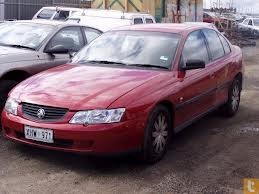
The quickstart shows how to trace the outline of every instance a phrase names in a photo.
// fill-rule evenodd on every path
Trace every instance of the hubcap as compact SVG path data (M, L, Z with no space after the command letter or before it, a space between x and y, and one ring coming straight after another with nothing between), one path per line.
M233 89L232 96L232 110L235 110L233 111L237 110L239 104L240 98L240 90L238 84L236 84Z
M166 116L162 114L160 114L157 118L155 122L154 123L152 135L153 139L153 143L154 151L158 154L164 151L166 144L168 136L168 126Z

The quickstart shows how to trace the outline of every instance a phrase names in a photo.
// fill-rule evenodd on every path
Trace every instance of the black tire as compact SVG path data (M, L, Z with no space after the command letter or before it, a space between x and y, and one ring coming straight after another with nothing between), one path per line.
M2 111L5 105L6 99L7 101L8 94L12 88L18 84L18 82L13 80L4 80L0 81L0 111Z
M241 96L242 84L240 79L235 79L232 84L230 88L229 89L228 95L228 99L227 103L222 106L221 110L224 116L228 117L232 117L238 112L240 103Z
M145 132L143 150L141 154L142 161L146 163L151 163L151 164L161 160L167 151L170 140L171 135L172 123L171 115L169 111L165 106L161 105L158 105L152 112L148 120L147 126L145 130Z

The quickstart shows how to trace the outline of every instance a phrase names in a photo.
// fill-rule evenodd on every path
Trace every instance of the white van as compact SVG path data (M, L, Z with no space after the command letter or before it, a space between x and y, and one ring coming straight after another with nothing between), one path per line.
M101 29L104 32L116 27L119 27L127 25L145 24L149 24L156 23L155 19L152 15L144 13L131 13L114 10L89 9L85 9L82 13L77 12L67 19L67 22L75 22L89 26L94 26L99 28L97 29Z
M69 17L76 13L81 14L83 13L84 9L75 8L65 7L42 7L33 17L32 19L40 19L55 20L64 21Z

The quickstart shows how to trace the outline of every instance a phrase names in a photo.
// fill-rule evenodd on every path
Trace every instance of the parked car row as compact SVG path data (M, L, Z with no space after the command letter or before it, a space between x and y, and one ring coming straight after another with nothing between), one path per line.
M203 17L203 21L209 23L214 23L220 21L229 20L234 21L240 23L244 21L245 19L249 17L248 15L244 15L231 13L224 13L220 14L215 12L204 12Z
M68 8L66 7L44 7L38 11L33 18L34 20L37 19L53 20L75 22L86 25L96 27L96 25L104 31L110 30L115 27L119 27L124 25L145 24L152 23L156 23L155 19L152 15L144 13L126 13L121 11L113 10L91 9Z
M0 26L0 52L1 98L5 100L11 87L22 81L8 94L8 98L2 113L2 127L4 135L9 140L46 149L91 154L106 154L137 151L143 160L149 162L156 162L163 158L167 150L172 134L176 133L208 113L219 108L224 115L233 116L237 113L239 106L243 80L243 69L241 49L233 45L213 26L201 24L156 24L130 25L109 30L101 35L102 29L86 26L81 21L85 16L80 16L80 22L67 22L63 23L39 20L15 22L7 22ZM123 19L127 20L127 24L135 24L135 16L125 14ZM146 19L142 17L142 23L150 23Z

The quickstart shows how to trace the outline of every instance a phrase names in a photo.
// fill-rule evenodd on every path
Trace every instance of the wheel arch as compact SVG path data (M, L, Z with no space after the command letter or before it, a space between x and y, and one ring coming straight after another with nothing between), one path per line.
M235 77L234 79L238 79L241 83L241 89L243 89L243 75L240 71Z
M173 103L171 101L167 100L163 100L159 102L158 102L155 107L161 105L167 108L171 116L171 120L172 124L171 122L172 129L171 129L174 134L174 130L175 116L175 107Z
M5 80L13 80L19 82L20 82L30 77L31 76L28 72L21 70L13 70L8 72L7 72L2 75L0 79L0 81Z

